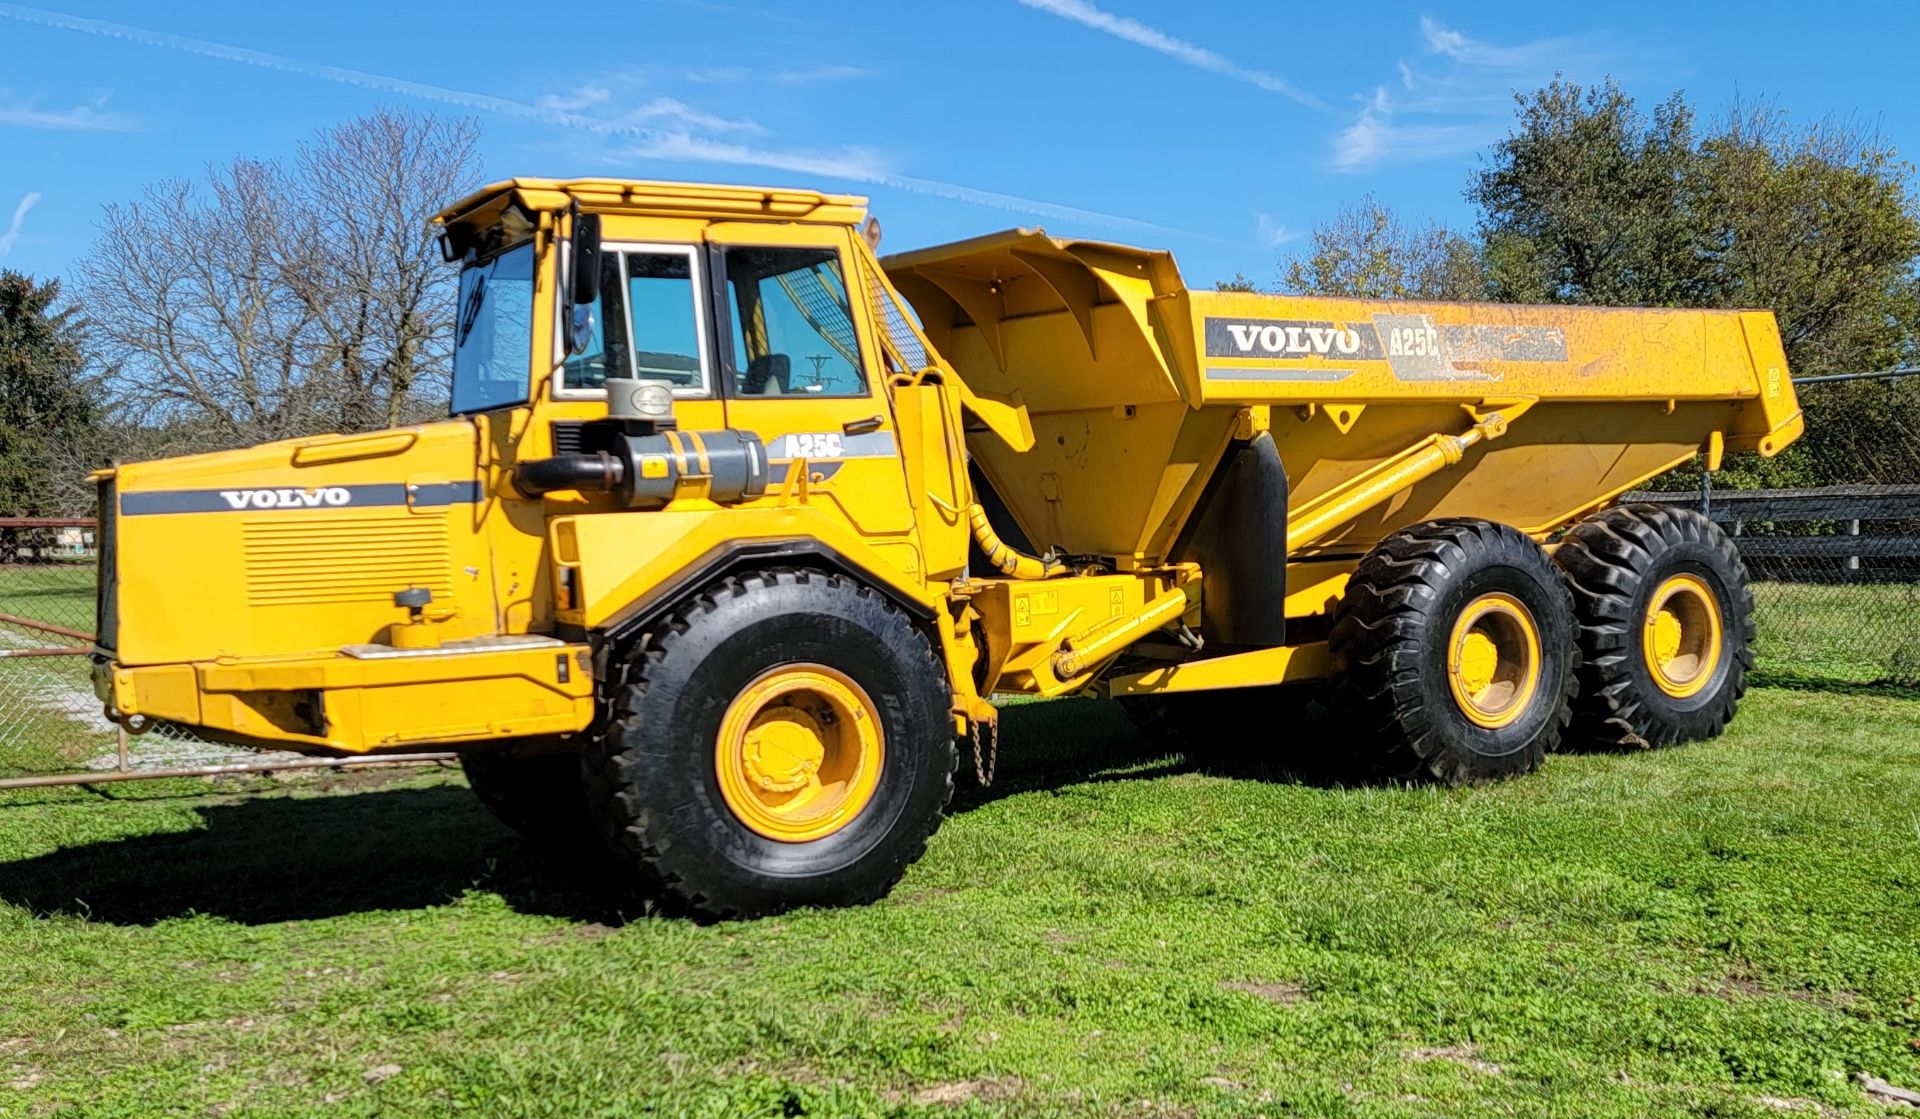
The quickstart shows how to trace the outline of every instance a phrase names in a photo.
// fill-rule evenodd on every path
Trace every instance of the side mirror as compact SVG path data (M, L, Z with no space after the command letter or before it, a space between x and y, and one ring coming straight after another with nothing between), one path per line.
M570 302L577 307L583 307L594 302L598 294L601 248L601 217L595 214L579 214L574 217L571 247Z
M594 325L591 305L577 304L573 306L567 328L568 351L571 356L585 353L593 341L593 329Z

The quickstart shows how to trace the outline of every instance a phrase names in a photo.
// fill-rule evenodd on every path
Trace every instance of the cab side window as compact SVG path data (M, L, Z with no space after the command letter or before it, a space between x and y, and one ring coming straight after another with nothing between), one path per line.
M850 309L847 287L838 252L830 249L735 247L724 250L725 276L733 349L733 389L739 396L785 396L840 397L867 395L869 390Z
M567 357L564 368L564 387L568 389L601 389L607 377L631 377L627 364L626 316L622 295L622 264L618 252L607 252L600 257L599 293L590 308L590 336L588 344L581 352Z
M703 390L698 321L693 312L696 306L690 255L656 253L626 253L627 299L631 312L636 377L669 381L680 390Z
M602 255L600 291L592 310L592 335L586 350L565 360L564 386L569 389L600 389L608 377L653 379L670 382L682 396L708 392L700 341L700 304L696 295L692 250L611 252Z

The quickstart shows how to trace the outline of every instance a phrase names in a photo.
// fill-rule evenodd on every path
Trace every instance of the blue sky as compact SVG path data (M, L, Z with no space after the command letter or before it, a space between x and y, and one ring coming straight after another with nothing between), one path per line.
M239 155L283 157L317 128L385 103L480 117L487 177L605 175L800 185L870 194L892 251L1018 226L1175 249L1189 283L1205 284L1240 271L1270 283L1277 258L1343 202L1372 191L1406 215L1468 223L1462 187L1481 150L1509 127L1512 89L1537 87L1558 71L1583 82L1613 74L1646 105L1681 87L1709 114L1736 98L1772 97L1801 121L1836 113L1875 123L1903 151L1920 149L1920 111L1910 87L1920 4L1709 2L1330 4L1120 0L780 3L770 0L626 0L614 5L330 1L316 5L96 3L0 8L0 265L56 276L88 248L103 203L135 197L144 183L197 173Z

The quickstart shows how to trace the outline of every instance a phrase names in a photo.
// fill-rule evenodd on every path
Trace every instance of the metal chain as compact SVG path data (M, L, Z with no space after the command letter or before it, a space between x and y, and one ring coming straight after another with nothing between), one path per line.
M997 763L998 741L998 726L997 721L986 723L988 730L988 743L983 760L983 748L981 738L981 723L977 721L970 723L973 757L977 781L983 787L990 787L993 783Z

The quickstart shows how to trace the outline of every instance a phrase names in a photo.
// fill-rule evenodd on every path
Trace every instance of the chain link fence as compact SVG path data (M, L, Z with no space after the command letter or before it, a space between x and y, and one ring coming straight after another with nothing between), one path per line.
M1701 508L1735 537L1753 581L1757 618L1756 676L1763 682L1815 686L1920 687L1920 375L1920 368L1880 373L1811 378L1795 383L1808 425L1805 438L1770 463L1728 461L1725 470L1709 478L1677 476L1690 490L1630 496Z
M0 519L0 780L35 779L70 774L151 773L292 759L292 755L264 757L256 752L206 743L177 727L162 725L145 735L130 738L106 720L90 681L96 574L93 521L83 519Z

